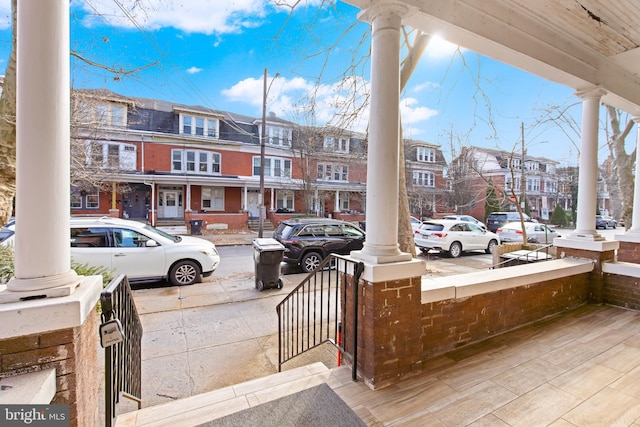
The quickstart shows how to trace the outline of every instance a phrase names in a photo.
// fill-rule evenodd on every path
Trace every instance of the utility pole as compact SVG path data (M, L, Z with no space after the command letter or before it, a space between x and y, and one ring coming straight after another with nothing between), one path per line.
M259 224L258 237L263 238L264 216L266 213L264 203L264 175L265 153L265 144L266 122L266 108L267 86L267 68L264 69L263 94L262 117L260 141L260 176L259 187L260 185L259 194Z

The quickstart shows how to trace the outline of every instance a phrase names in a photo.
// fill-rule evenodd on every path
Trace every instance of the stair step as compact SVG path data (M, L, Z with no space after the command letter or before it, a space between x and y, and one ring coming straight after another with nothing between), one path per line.
M323 363L317 362L312 364L277 373L235 385L189 397L136 410L119 415L116 421L116 427L132 427L143 426L148 427L174 425L197 425L270 401L325 383L329 380L331 372Z

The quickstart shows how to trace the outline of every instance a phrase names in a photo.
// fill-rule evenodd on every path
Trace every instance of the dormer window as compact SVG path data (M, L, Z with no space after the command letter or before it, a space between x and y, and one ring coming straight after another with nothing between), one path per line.
M201 116L182 114L180 116L180 133L182 134L189 135L204 136L212 138L218 138L219 132L219 120L214 118L209 118Z
M327 136L324 141L324 145L325 151L332 151L337 152L348 153L350 145L349 138L331 136Z
M279 146L283 146L290 147L292 142L292 133L291 129L277 126L266 125L266 144Z
M94 119L98 124L109 127L126 127L126 116L127 110L126 105L108 102L99 102L95 104L94 111Z
M417 160L421 162L427 162L431 163L435 162L435 150L430 148L421 147L417 147Z

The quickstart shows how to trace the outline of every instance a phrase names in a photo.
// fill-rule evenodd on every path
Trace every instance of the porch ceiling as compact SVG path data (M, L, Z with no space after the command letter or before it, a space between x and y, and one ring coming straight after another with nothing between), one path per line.
M597 85L608 91L601 101L640 116L640 25L640 3L636 0L469 0L398 0L392 2L404 4L415 10L402 20L406 25L440 37L458 45L547 79L580 90L587 90ZM379 2L376 0L345 0L346 2L362 9Z

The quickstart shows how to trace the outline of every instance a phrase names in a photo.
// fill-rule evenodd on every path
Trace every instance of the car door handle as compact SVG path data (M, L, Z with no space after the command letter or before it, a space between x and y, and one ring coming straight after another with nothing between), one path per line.
M118 253L114 254L115 257L126 256L126 254L124 253Z

